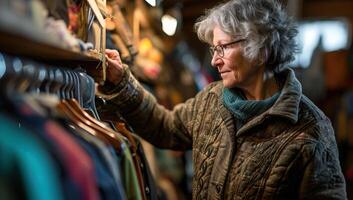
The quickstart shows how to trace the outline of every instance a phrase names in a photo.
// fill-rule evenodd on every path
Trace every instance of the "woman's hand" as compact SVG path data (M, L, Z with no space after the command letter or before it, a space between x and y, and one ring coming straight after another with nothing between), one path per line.
M105 52L107 64L107 80L112 83L116 85L121 81L123 73L123 65L118 51L116 50L106 49Z

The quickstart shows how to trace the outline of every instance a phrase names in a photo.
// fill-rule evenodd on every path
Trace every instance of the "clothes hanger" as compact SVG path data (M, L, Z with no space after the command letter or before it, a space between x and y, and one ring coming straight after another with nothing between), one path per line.
M28 77L29 82L29 86L28 87L25 91L27 92L25 93L34 93L38 94L42 92L41 90L41 86L45 80L46 76L46 73L47 69L37 63L25 61L24 63L25 63L22 70L22 76L24 77Z
M64 100L63 99L62 104L67 106L68 109L75 115L79 118L83 116L84 116L84 120L90 127L95 129L98 134L100 133L104 134L102 136L109 140L112 145L116 147L120 152L121 150L121 144L124 140L124 138L122 138L112 130L104 125L104 124L96 120L88 114L83 111L79 106L78 102L74 99L69 99L71 100ZM143 180L141 179L142 175L141 169L138 166L138 162L134 156L133 161L136 172L140 175L138 177L139 187L141 191L141 195L146 199L144 192L143 194L145 184ZM132 151L133 153L132 157L136 152L136 148ZM96 130L97 129L99 129L99 131Z
M65 76L67 79L66 78L66 83L68 86L66 93L66 97L65 99L75 98L76 94L75 89L75 85L73 84L75 84L73 75L72 75L71 71L65 70L67 71L64 71Z
M127 130L124 123L119 122L118 121L116 126L120 134L124 135L130 143L131 144L130 149L132 153L132 157L134 164L136 173L138 174L138 180L141 191L143 191L145 190L146 183L145 182L142 177L143 177L141 169L139 164L141 163L141 159L136 155L138 154L137 152L138 146L134 138L133 137L131 132ZM143 199L147 199L146 194L143 192L142 193Z
M81 87L80 80L76 72L70 71L71 75L72 74L74 86L75 96L74 96L75 98L79 103L82 108L82 102Z
M126 128L125 123L120 122L116 122L116 127L119 133L120 133L127 138L129 142L130 142L134 149L137 149L137 144L135 138L133 138L132 132L131 132Z
M51 70L50 68L50 73L52 74L53 82L52 80L53 85L52 90L53 93L51 94L56 94L56 96L60 97L61 89L65 83L64 81L63 83L63 78L60 74L59 72L59 75L56 71L56 68L52 68Z
M6 62L5 55L4 56L1 52L0 54L0 81L4 79L6 75L7 72L8 74L7 69L7 67L5 66L7 66ZM3 88L4 84L0 84L1 90L2 92L3 90Z
M48 70L44 67L39 67L38 70L38 85L36 85L36 91L39 93L43 92L40 90L41 86L45 79L46 75L46 70Z
M84 122L82 122L82 119L73 114L70 109L66 107L66 105L62 103L58 103L56 106L57 111L59 111L59 115L60 114L70 121L75 125L81 128L87 132L88 133L98 138L104 142L109 144L111 142L98 134L96 130L95 130L89 126Z
M111 5L107 4L106 7L107 17L105 19L106 27L107 31L113 31L116 27L114 20L113 22L113 17L115 17L111 14L113 14L113 9Z
M58 82L62 83L58 91L58 96L60 99L64 99L65 97L65 91L64 93L66 86L67 88L67 84L64 79L64 75L62 71L58 68L54 69L53 69L55 77L55 80Z
M111 145L119 152L121 152L121 141L118 139L120 138L115 137L114 133L112 133L104 127L101 126L96 124L89 120L79 113L78 114L77 109L73 108L68 102L67 100L64 100L60 103L63 105L74 115L84 123L91 128L96 131L97 134L95 135L99 138L104 139Z
M121 55L121 59L125 62L123 63L131 63L132 59L132 56L131 58L130 53L128 49L125 45L122 39L118 34L114 33L111 36L112 39L116 46L118 47L120 55Z
M81 85L80 83L82 93L81 94L83 106L82 107L91 111L94 116L97 120L100 120L95 104L95 83L93 79L85 73L81 72L78 72L78 73L80 80Z
M102 127L107 128L107 126L103 123L94 118L83 110L81 108L77 101L78 100L72 99L70 99L66 100L66 102L81 115L91 122L96 124Z
M5 90L5 84L3 84L3 81L7 70L6 69L6 61L4 56L1 52L0 55L0 108L3 104L3 95L4 97L3 93Z
M69 104L68 100L62 100L58 105L58 109L59 109L66 113L70 118L75 120L75 124L82 126L82 124L83 124L91 129L95 131L94 133L90 132L92 135L96 136L101 139L103 139L109 143L110 144L120 152L121 150L121 142L118 137L115 136L114 132L113 132L106 127L102 126L98 123L97 124L97 120L93 121L91 120L95 118L92 118L88 113L84 114L85 112L81 109L79 104L74 100L70 100L71 101L75 101L75 106L75 107L71 106L74 105L74 104Z
M111 124L117 130L114 132L117 132L126 138L134 148L136 147L137 149L137 144L135 139L132 134L132 131L131 131L126 127L127 125L126 121L121 118L121 116L118 116L118 118L114 112L114 114L108 113L103 113L102 118L104 121L105 122Z
M68 99L75 98L76 95L75 90L75 83L74 78L71 71L67 70L58 69L63 73L64 80L65 86L67 87L63 88L64 97L61 99Z
M65 103L73 109L79 115L83 117L91 123L97 126L103 133L107 133L109 135L119 140L122 138L116 138L117 137L116 132L109 127L104 124L103 122L99 121L93 117L83 110L81 108L76 99L70 99L68 100L64 100L63 103Z
M17 95L19 86L22 82L24 78L23 74L22 73L23 65L24 65L22 60L17 57L9 57L9 62L6 66L7 73L6 74L4 80L4 85L6 86L6 90L7 97L12 97L16 95Z
M53 85L54 75L51 71L50 69L47 69L45 74L45 78L43 82L41 87L43 92L48 94L52 92L53 90Z
M127 48L128 47L130 49L129 52L131 57L134 57L138 53L136 48L135 48L133 40L133 36L132 31L125 18L123 14L122 15L121 7L117 3L112 6L112 7L114 15L113 18L114 20L117 33L119 34L123 41Z
M17 57L13 57L5 54L2 54L5 62L2 62L1 65L5 69L5 73L3 75L0 80L1 94L1 99L6 107L6 108L11 110L12 104L22 98L22 94L31 89L31 80L35 78L33 78L34 73L33 70L35 69L31 69L31 63L27 62L24 62L24 60ZM25 68L24 70L24 66L28 66ZM37 84L39 83L34 83Z

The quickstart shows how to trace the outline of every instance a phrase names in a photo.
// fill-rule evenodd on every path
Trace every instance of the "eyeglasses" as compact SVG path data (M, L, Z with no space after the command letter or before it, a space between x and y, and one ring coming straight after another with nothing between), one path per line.
M224 50L229 46L233 44L234 44L245 41L247 39L241 39L237 40L227 43L209 47L210 53L212 57L214 56L215 52L216 52L219 57L223 58L224 56Z

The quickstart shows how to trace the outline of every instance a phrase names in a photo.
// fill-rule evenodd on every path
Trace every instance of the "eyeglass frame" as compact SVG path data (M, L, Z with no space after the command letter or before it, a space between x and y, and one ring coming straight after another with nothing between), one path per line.
M214 53L217 52L217 55L221 58L225 57L224 56L224 52L225 48L226 48L231 45L241 42L245 41L247 39L240 39L227 43L223 44L219 44L215 46L211 46L209 47L209 51L212 57L216 54ZM217 50L218 49L220 50Z

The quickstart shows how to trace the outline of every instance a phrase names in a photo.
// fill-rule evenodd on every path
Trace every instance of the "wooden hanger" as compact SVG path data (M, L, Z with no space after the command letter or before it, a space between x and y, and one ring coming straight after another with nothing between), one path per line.
M83 110L75 99L72 99L68 100L62 100L61 103L62 104L68 109L72 112L72 114L76 116L76 118L78 118L82 120L80 121L86 124L86 125L95 130L100 137L104 137L105 138L113 145L119 149L120 149L121 144L121 140L122 139L117 136L116 132L107 127L101 122L100 122L87 113Z
M82 119L73 114L63 103L58 103L56 107L57 111L62 115L73 122L74 124L88 132L90 134L94 136L95 136L100 139L106 143L109 143L109 141L103 137L102 137L97 133L98 132L84 123L83 124Z
M95 122L92 121L86 117L91 115L87 114L82 114L86 112L82 110L79 106L77 102L75 106L71 106L74 104L70 104L67 100L63 100L58 104L57 108L61 111L71 120L77 125L85 130L92 135L96 136L97 137L107 143L112 145L115 149L121 152L121 142L117 136L111 131L105 127L99 126L96 119Z
M114 15L113 17L113 8L108 4L106 8L108 9L106 9L107 13L107 17L105 18L106 28L109 31L111 31L115 30L116 26L116 25L113 19Z

